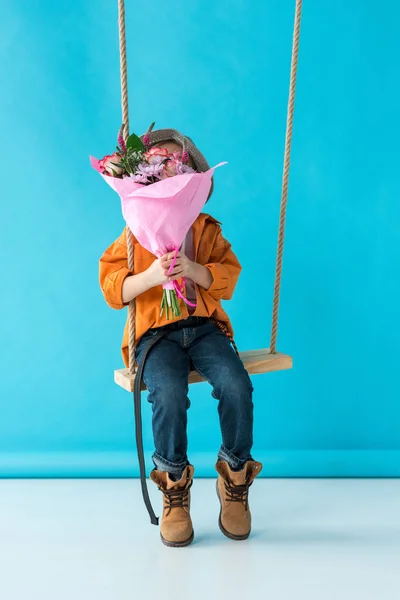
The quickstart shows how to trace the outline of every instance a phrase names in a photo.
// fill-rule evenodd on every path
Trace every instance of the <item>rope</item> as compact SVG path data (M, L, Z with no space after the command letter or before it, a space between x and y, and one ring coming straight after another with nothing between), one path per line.
M126 140L129 135L129 125L128 102L128 92L127 71L126 48L125 18L124 0L118 0L118 9L119 31L120 59L120 68L121 90L122 120L124 127L124 137Z
M225 324L213 318L209 319L227 336L237 356L240 358L240 354L232 335Z
M121 98L122 116L122 121L124 125L122 134L126 142L129 135L128 91L127 69L126 50L125 15L124 0L118 0L118 13L119 35L120 59ZM136 369L135 352L135 332L136 310L136 303L134 299L128 304L129 340L129 370L130 374L134 374ZM134 269L134 250L132 234L128 226L126 226L126 236L128 259L128 267L132 272Z
M278 330L278 321L283 255L286 214L288 195L288 189L291 151L292 133L296 84L300 30L302 4L302 0L296 0L296 7L292 51L290 82L286 131L286 136L282 185L277 253L272 318L272 326L270 344L270 353L276 353L276 342Z
M135 349L135 334L136 312L136 302L134 298L130 302L128 306L128 313L129 327L128 331L129 335L129 370L130 374L134 374L136 370ZM128 226L126 226L127 245L128 257L128 267L132 272L134 269L134 250L133 243L132 234Z

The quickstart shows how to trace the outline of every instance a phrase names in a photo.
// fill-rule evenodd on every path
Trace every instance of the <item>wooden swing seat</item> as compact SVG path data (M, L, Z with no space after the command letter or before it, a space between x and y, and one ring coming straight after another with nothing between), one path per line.
M250 375L290 369L292 366L292 357L288 355L280 353L270 353L269 349L261 349L257 350L253 350L240 353L240 356L244 364L246 369ZM129 392L133 392L134 386L135 374L129 374L129 368L114 370L114 379L115 383ZM189 376L189 384L204 382L205 381L196 371L192 371ZM146 389L143 381L140 389L144 390Z

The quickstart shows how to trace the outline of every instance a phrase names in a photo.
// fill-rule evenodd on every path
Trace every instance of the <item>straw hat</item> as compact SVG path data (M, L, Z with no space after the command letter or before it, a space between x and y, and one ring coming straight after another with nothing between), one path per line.
M184 135L177 130L173 129L161 129L157 130L151 130L140 136L142 142L146 134L150 136L150 146L154 146L160 143L171 141L178 143L185 149L187 150L194 164L195 170L199 172L204 172L210 169L210 166L204 156L189 137ZM212 177L211 189L208 198L209 199L213 191L214 182Z

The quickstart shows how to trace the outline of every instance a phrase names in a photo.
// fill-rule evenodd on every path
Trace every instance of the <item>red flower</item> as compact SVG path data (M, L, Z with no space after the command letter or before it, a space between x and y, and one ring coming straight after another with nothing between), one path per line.
M99 161L99 165L103 172L105 174L113 176L115 171L115 175L120 175L123 173L124 169L112 163L120 163L120 156L116 153L111 154L113 155L108 155Z
M162 162L161 161L161 160L169 158L172 156L168 151L166 148L161 148L153 147L148 151L144 153L144 157L145 159L149 164Z

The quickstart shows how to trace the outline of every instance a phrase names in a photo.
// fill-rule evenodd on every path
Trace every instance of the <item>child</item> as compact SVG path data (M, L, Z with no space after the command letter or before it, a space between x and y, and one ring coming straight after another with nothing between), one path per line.
M219 526L223 534L234 540L244 540L250 535L251 517L248 501L249 487L263 466L251 457L253 420L252 384L242 362L231 345L232 331L230 320L221 305L221 300L231 298L242 267L222 234L219 222L207 214L200 214L187 235L170 276L166 275L172 263L173 252L156 259L134 239L134 272L128 270L126 231L105 251L100 260L100 284L106 301L112 308L121 309L136 297L136 357L138 361L148 341L160 327L168 327L168 332L150 351L144 367L143 378L149 393L147 398L152 405L152 423L155 449L153 460L155 467L149 475L163 494L163 515L160 530L162 542L169 546L180 547L190 544L194 536L190 512L190 491L194 470L187 457L187 410L190 405L188 394L188 376L192 367L213 386L213 396L217 399L222 437L216 468L218 474L217 491L221 506ZM182 303L182 317L171 322L159 314L163 283L182 277L186 278L186 298L197 307L191 308ZM158 148L164 148L171 152L182 152L182 136L177 130L165 129L151 132L150 144L155 154ZM204 157L190 139L186 138L192 168L200 172L208 171L209 167ZM125 365L129 365L128 344L128 325L123 336L122 353Z

